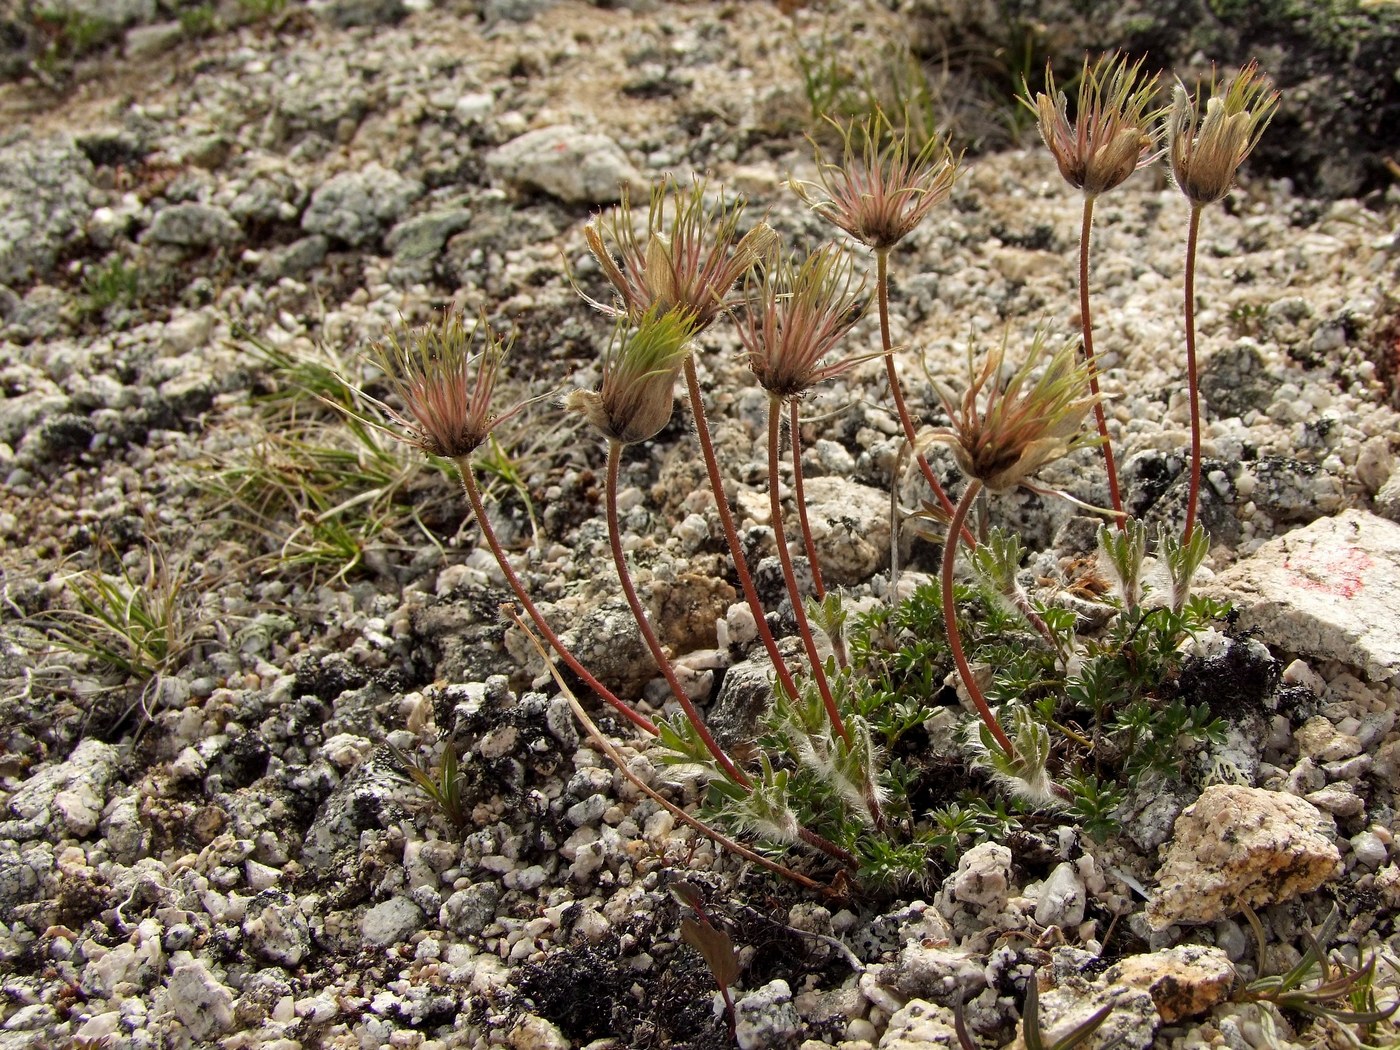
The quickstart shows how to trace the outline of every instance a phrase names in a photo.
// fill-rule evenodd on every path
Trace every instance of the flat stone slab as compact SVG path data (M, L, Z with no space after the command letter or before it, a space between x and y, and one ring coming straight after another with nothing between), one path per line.
M1361 670L1372 681L1400 682L1400 548L1400 525L1363 511L1348 510L1271 540L1249 557L1219 574L1202 592L1231 601L1240 612L1243 627L1258 627L1266 640L1310 656L1339 661Z

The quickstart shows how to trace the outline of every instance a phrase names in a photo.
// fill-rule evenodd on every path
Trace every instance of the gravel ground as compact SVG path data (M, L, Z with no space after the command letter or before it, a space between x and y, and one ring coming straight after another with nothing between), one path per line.
M585 738L523 637L496 613L507 592L450 476L384 436L355 434L301 385L375 378L360 355L399 321L424 322L449 301L518 332L506 379L511 396L541 398L503 430L493 515L529 584L587 664L654 715L665 697L618 594L601 515L602 449L557 408L559 390L595 383L609 327L576 294L605 295L581 227L627 181L707 173L798 246L829 236L785 182L814 176L801 62L839 33L850 60L897 51L906 15L847 2L784 14L779 5L511 0L443 7L386 0L329 0L190 39L192 20L161 22L137 3L116 45L76 64L61 91L26 77L0 91L0 558L0 705L0 1047L729 1047L706 963L678 938L682 910L666 887L682 874L701 890L739 948L739 1046L861 1049L956 1045L952 1006L962 1002L979 1046L1014 1042L1028 980L1037 980L1047 1026L1115 1007L1089 1046L1254 1047L1346 1045L1335 1026L1243 1000L1256 949L1236 895L1258 909L1276 971L1295 961L1335 908L1338 959L1379 958L1379 999L1392 995L1400 873L1392 854L1400 773L1394 580L1400 584L1400 478L1391 480L1400 374L1398 188L1325 201L1256 175L1205 216L1197 283L1211 572L1256 630L1201 640L1192 688L1232 715L1229 740L1188 777L1130 799L1122 833L1098 844L1061 820L970 849L915 890L813 898L717 851L625 779ZM916 411L936 422L929 375L961 375L968 343L1019 342L1039 324L1075 331L1078 201L1029 132L1019 147L972 156L952 196L893 256L894 337ZM1180 304L1186 204L1155 168L1100 200L1094 259L1096 341L1132 509L1149 522L1181 520L1188 435ZM622 476L625 540L672 647L707 694L739 679L747 635L695 448L681 412L656 441L629 451ZM857 600L888 592L888 484L900 444L879 361L867 361L806 402L808 493L831 571ZM760 558L774 550L764 493L763 408L730 330L707 332L700 368L746 541ZM465 755L464 827L457 829L402 777L387 743L427 758L450 732ZM1085 523L1067 503L1017 495L994 509L1053 564L1084 551ZM619 720L603 718L634 775L686 806L704 785L667 766ZM1050 467L1044 479L1094 504L1108 501L1094 453ZM937 547L916 541L904 559L911 579L936 568ZM117 636L93 615L132 616L149 618ZM879 346L872 317L852 343Z

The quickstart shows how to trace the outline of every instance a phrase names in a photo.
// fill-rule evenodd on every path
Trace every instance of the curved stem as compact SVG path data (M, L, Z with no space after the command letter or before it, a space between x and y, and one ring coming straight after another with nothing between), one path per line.
M815 597L820 601L825 598L826 592L807 512L801 461L799 419L799 400L795 397L790 403L789 427L794 485L794 498L798 511L800 527L806 553L812 573Z
M746 847L699 820L657 792L634 773L612 743L592 720L563 681L556 668L546 657L546 663L576 717L583 725L588 736L614 764L622 775L639 790L686 825L707 836L723 848L770 871L788 878L809 889L831 894L831 889ZM527 634L533 644L540 650L539 641L531 635L512 610L510 614Z
M691 410L716 507L744 597L755 621L756 630L782 687L790 696L799 696L796 684L779 651L747 564L728 503L704 408L703 397L693 356L687 356L684 368Z
M731 780L744 787L751 786L751 781L732 761L714 739L681 684L651 625L633 584L621 543L617 497L622 444L612 440L608 450L606 488L606 511L610 545L615 566L627 601L645 642L677 701L708 751Z
M1079 291L1083 349L1088 371L1090 391L1095 399L1093 409L1103 452L1111 505L1116 514L1115 521L1120 531L1126 527L1117 471L1106 420L1106 414L1101 400L1097 366L1094 351L1088 284L1092 221L1095 196L1085 193L1080 242L1079 273Z
M975 679L964 653L957 624L957 612L954 595L953 579L958 544L945 541L942 566L942 600L945 625L950 649L959 674L980 717L1006 755L1015 758L1016 749L991 710ZM978 479L969 479L967 486L955 510L949 529L949 537L955 536L964 524L967 514L982 486Z
M1182 545L1189 543L1194 528L1198 502L1201 471L1201 428L1195 340L1195 321L1194 290L1197 247L1202 206L1193 203L1189 222L1184 281L1184 313L1187 359L1187 374L1190 405L1191 455L1188 498Z
M946 514L952 516L953 505L924 455L917 450L916 433L902 390L893 358L893 346L889 318L888 277L888 249L876 249L877 268L876 291L883 354L889 389L907 442L926 481ZM963 540L970 548L976 545L970 531L963 530Z
M785 537L779 488L780 436L782 417L782 402L777 396L769 395L768 455L770 510L780 562L797 627L828 717L838 734L847 745L851 745L851 737L836 706L805 611Z
M649 720L617 697L583 666L550 627L530 597L512 566L489 521L480 491L476 483L469 457L462 457L457 464L466 494L479 527L511 589L539 632L570 669L592 690L607 703L644 732L653 737L658 735L657 727Z

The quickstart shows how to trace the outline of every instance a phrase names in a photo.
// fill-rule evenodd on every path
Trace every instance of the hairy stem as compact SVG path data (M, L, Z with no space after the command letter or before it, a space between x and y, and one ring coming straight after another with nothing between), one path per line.
M1187 359L1187 373L1190 408L1191 440L1191 454L1188 497L1182 544L1188 544L1194 528L1198 504L1201 470L1201 427L1196 355L1194 290L1197 247L1202 206L1193 203L1189 222L1184 279L1184 317Z
M799 417L799 400L795 397L790 403L789 427L794 485L794 497L798 511L800 527L806 553L812 573L815 597L820 601L824 599L826 592L810 526L805 499L803 473L801 463Z
M728 502L704 409L703 397L693 356L686 357L684 368L692 415L716 506L742 591L754 620L760 638L782 688L791 696L798 696L797 687L781 656L747 565Z
M820 603L826 598L826 592L814 540L809 521L805 496L800 443L799 399L794 398L790 404L789 428L794 482L794 499L798 510L800 526L806 554L813 576L815 596ZM839 666L843 668L849 666L844 640L837 630L828 633Z
M836 706L806 613L785 538L779 485L780 441L782 418L782 401L776 396L770 394L769 405L768 449L769 487L772 524L782 570L795 619L811 669L829 719L840 737L850 746L851 737Z
M1093 346L1093 334L1088 281L1092 222L1095 196L1085 193L1084 200L1080 244L1079 269L1079 291L1083 349L1088 371L1090 391L1095 399L1093 409L1097 426L1101 439L1110 498L1117 526L1121 530L1126 527L1118 476L1106 420L1106 414L1101 400L1096 361Z
M877 268L876 291L883 354L889 388L907 443L914 452L917 464L943 510L949 517L953 512L953 505L924 455L917 450L916 431L904 398L893 357L893 345L889 317L888 274L888 249L876 249ZM970 548L976 545L970 531L963 529L963 540Z
M608 450L606 488L606 514L612 557L627 601L645 642L677 701L699 737L729 779L745 788L752 782L733 762L714 739L678 679L670 660L662 648L636 592L621 543L617 496L622 444L612 440Z
M957 622L957 612L954 595L954 571L958 545L950 540L963 526L968 513L982 486L978 479L969 479L967 486L953 514L949 529L949 541L945 542L942 566L942 600L945 625L950 649L960 676L979 715L997 743L1008 757L1015 757L1016 749L991 710L976 681L963 649Z
M650 736L658 736L658 730L652 722L617 697L583 666L550 627L531 599L511 564L490 523L469 457L462 457L457 464L466 494L481 532L514 594L540 633L568 667L593 691L620 714Z
M809 889L831 893L829 888L748 848L707 825L662 796L633 773L617 749L591 719L562 679L553 663L546 658L546 662L555 678L556 683L590 738L614 764L630 783L683 823L708 837L725 849L772 872L783 876ZM510 616L524 629L534 645L544 654L538 640L511 609Z

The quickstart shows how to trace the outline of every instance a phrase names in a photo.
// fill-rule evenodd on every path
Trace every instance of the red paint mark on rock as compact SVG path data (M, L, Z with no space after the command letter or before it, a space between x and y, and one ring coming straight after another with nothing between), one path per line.
M1350 547L1342 550L1332 549L1317 550L1286 558L1283 565L1296 577L1299 586L1309 590L1318 591L1349 599L1357 597L1365 587L1364 575L1373 564L1373 558L1360 548Z

